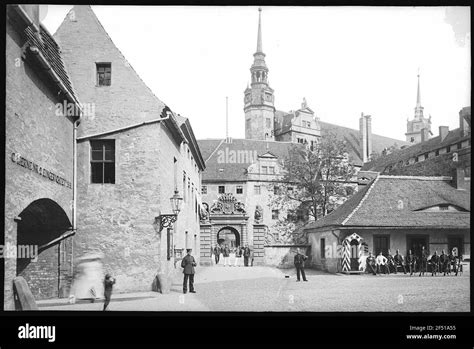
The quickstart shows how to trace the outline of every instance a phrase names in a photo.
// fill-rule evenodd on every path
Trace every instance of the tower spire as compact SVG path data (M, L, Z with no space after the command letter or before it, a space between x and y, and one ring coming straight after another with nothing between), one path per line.
M420 74L419 70L420 70L418 67L418 72L417 77L418 81L417 88L417 100L415 110L415 119L418 119L423 118L423 109L424 109L421 105L421 101L420 82Z
M421 102L420 85L420 70L418 67L418 73L417 75L418 79L417 96L417 101L416 106L419 107L421 106Z
M257 47L256 53L263 53L262 48L262 43L261 26L261 12L262 10L260 6L258 10L259 11L259 15L258 30Z

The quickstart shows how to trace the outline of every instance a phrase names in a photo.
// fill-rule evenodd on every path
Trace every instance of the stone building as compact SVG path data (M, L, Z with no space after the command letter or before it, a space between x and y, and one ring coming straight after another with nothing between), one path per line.
M311 244L312 267L331 272L359 272L365 249L376 254L381 252L386 256L389 249L393 255L398 248L405 257L409 249L418 256L423 245L430 254L450 251L455 247L464 255L470 255L470 190L466 190L462 176L445 177L393 176L377 174L372 180L337 209L322 219L307 225L305 229Z
M62 296L67 293L71 272L70 262L72 246L72 236L75 232L74 210L76 198L73 160L75 127L81 116L81 107L64 66L60 49L56 41L39 21L39 5L9 5L7 9L6 38L6 50L5 187L5 242L2 241L1 256L5 267L4 286L4 310L14 310L13 278L18 275L25 278L36 299Z
M464 175L469 182L471 174L471 130L470 126L471 114L471 107L465 107L460 110L459 115L459 128L451 130L446 126L439 126L439 135L425 141L418 143L406 148L394 151L373 161L365 163L361 169L360 174L370 171L375 171L383 174L398 175L446 176L451 176L456 167L464 170Z
M287 112L276 110L274 103L274 90L270 88L268 80L269 70L265 63L262 42L261 9L258 18L257 48L251 68L251 85L245 88L244 95L245 139L206 139L198 141L207 168L202 177L202 198L205 218L201 225L201 257L203 263L210 263L210 251L213 246L223 241L230 245L243 245L247 243L254 247L256 263L279 264L278 258L288 260L288 255L294 252L294 246L280 246L273 248L275 232L273 228L280 218L284 217L288 214L268 206L270 196L278 189L278 181L282 178L283 162L288 155L288 149L296 144L311 146L319 142L323 136L331 132L339 139L346 142L351 164L358 169L368 160L373 152L381 152L384 148L396 145L400 146L407 143L371 133L371 116L361 114L360 131L320 121L304 98L299 110Z
M417 99L414 118L413 120L407 120L407 124L406 141L412 143L417 143L425 141L429 139L432 134L431 129L431 114L428 119L424 116L423 111L424 109L421 105L420 80L420 74L417 75L418 80L417 91Z
M194 254L199 257L199 218L201 174L205 165L188 119L177 115L148 88L115 45L89 6L75 6L67 15L55 35L63 50L65 62L78 95L84 103L94 105L94 115L85 118L79 127L77 141L78 165L78 231L74 243L74 256L81 256L88 253L103 253L105 270L117 278L117 292L150 290L155 276L160 268L161 272L170 273L181 270L175 261L181 257L184 248L195 248ZM183 205L175 223L160 231L162 215L173 213L170 201L176 190L183 199Z

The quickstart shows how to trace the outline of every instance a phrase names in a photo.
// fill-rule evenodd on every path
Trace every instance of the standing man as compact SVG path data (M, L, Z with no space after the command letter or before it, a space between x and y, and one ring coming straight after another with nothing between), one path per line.
M409 250L406 259L406 264L410 272L410 276L412 276L414 271L414 261L415 263L414 257L411 250Z
M214 254L216 266L219 263L221 250L218 244L214 247Z
M399 254L399 249L397 249L394 257L395 263L395 268L396 270L398 266L401 266L403 270L404 274L406 274L406 270L403 261L404 261L403 256Z
M424 246L423 245L421 250L420 257L420 272L419 276L422 276L423 273L423 276L426 271L427 273L427 266L428 254Z
M442 250L441 254L439 258L440 258L440 264L441 268L440 273L441 271L444 273L444 277L448 271L449 274L448 268L448 265L449 259L448 255L446 255L444 250Z
M107 308L110 302L112 293L113 285L114 285L116 281L115 280L110 274L106 274L105 276L104 285L104 297L105 299L104 304L103 311L107 310Z
M194 266L195 268L196 264L194 257L191 254L192 249L187 249L187 254L183 259L181 265L183 269L184 276L183 287L183 293L187 293L187 288L188 278L189 280L189 285L190 293L197 293L194 289L194 277L195 271Z
M297 282L301 281L300 280L300 271L303 278L303 281L308 281L306 278L304 270L304 263L307 258L307 256L301 253L300 248L297 248L297 253L294 258L294 264L296 268L297 274Z
M244 250L243 257L244 255L244 266L248 266L249 259L251 252L249 246L248 248L248 244L246 244Z
M224 262L224 266L227 266L228 263L230 265L229 261L229 257L230 251L228 246L227 243L224 247L223 252L222 250L223 254Z

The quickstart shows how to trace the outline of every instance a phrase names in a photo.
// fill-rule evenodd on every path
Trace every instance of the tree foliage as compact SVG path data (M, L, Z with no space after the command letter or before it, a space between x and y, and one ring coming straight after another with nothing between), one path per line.
M342 204L355 188L348 183L354 175L354 169L350 162L345 142L338 139L333 133L324 136L320 142L311 147L307 147L300 145L294 145L289 151L289 155L284 164L282 184L279 184L278 189L271 198L271 207L279 207L287 210L289 215L284 219L288 222L303 222L310 218L318 220Z

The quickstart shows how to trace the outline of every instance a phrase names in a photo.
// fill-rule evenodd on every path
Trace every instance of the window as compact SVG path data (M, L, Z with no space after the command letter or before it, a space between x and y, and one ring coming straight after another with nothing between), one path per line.
M183 202L186 202L187 198L186 192L187 194L186 185L186 174L187 173L183 172Z
M271 128L271 119L270 118L266 118L266 128Z
M325 238L321 238L320 241L320 257L321 259L325 259L326 258L325 253Z
M178 159L174 158L173 169L174 182L174 186L176 189L177 190L178 183L177 182L177 160Z
M269 168L268 166L269 174L275 174L275 167L271 166Z
M254 188L254 194L256 195L260 195L261 193L261 186L259 185L255 185Z
M243 186L239 185L236 187L236 193L239 194L243 194Z
M268 167L266 166L262 166L262 173L264 174L268 174Z
M279 217L279 210L272 210L272 218L273 220L277 220Z
M412 138L411 136L410 141L412 144L415 140L415 138L413 137Z
M111 63L98 63L96 64L97 74L97 86L110 86L111 84Z
M202 194L207 194L207 186L202 186L201 190L202 192Z
M381 251L384 256L387 256L388 251L390 248L390 236L388 235L374 235L373 238L374 254L377 256Z
M305 139L301 138L297 138L297 142L301 144L307 143L305 141Z
M115 140L101 140L99 141L90 141L91 149L91 183L98 183L102 184L107 183L115 183Z
M225 192L225 186L218 186L218 193L220 194L224 194Z

